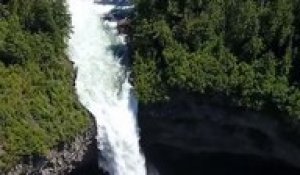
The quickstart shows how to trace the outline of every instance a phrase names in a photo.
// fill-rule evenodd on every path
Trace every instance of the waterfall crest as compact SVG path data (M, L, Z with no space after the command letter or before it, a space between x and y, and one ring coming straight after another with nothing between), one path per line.
M98 147L101 153L99 157L99 165L111 175L146 175L144 156L140 152L139 141L139 137L136 124L137 102L132 92L132 87L129 83L125 67L120 64L120 58L116 57L110 46L122 44L123 38L116 35L115 23L106 23L100 18L106 13L110 11L115 6L109 5L94 4L93 0L67 0L72 18L73 32L69 41L69 55L77 71L77 76L75 84L77 93L80 101L94 116L97 124L97 133Z

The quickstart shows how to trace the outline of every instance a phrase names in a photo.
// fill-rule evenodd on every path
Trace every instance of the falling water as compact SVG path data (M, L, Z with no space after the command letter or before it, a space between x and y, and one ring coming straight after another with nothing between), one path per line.
M72 16L73 33L69 42L69 51L70 59L72 60L77 71L76 89L80 102L94 115L97 125L97 133L98 147L101 153L99 157L99 165L111 175L145 175L145 160L140 152L138 131L136 121L137 103L135 98L132 93L132 86L129 84L125 68L120 63L120 58L116 57L112 50L112 46L122 44L123 38L117 35L114 23L106 23L100 18L106 13L113 9L113 5L96 4L91 0L68 0L69 9Z

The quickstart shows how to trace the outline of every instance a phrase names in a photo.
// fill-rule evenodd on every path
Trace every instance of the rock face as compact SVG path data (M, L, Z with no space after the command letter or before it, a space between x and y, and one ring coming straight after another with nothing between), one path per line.
M98 156L97 153L97 146L95 138L96 134L96 128L93 124L84 135L77 136L72 143L68 144L62 144L57 147L50 152L47 157L38 157L24 158L23 162L14 167L11 171L6 174L10 175L30 174L35 175L53 175L78 174L84 170L88 168L87 174L100 174L97 163Z
M156 164L157 168L161 170L161 175L168 174L176 175L176 170L179 175L188 170L190 175L197 174L202 171L196 171L192 174L192 168L199 167L210 161L210 166L219 161L219 164L231 166L230 162L235 165L239 164L243 164L244 170L239 173L246 174L252 169L266 169L264 166L280 168L277 170L273 168L275 174L281 171L288 171L290 174L295 173L300 173L300 146L295 140L300 137L293 133L289 132L287 127L274 117L257 112L219 107L203 103L197 103L191 100L193 98L188 98L184 101L169 104L149 107L142 106L139 112L139 121L141 129L142 143L146 156L151 163ZM181 167L181 173L177 167ZM252 174L260 174L257 171ZM248 167L249 171L244 168ZM224 160L221 164L220 160ZM208 168L202 166L203 169ZM222 174L224 175L225 168ZM174 170L171 173L170 169ZM227 174L234 174L232 172ZM206 174L212 174L211 172Z

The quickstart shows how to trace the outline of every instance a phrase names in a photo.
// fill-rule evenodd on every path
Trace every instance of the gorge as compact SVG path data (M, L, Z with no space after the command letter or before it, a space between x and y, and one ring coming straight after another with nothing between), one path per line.
M300 80L299 76L300 62L300 0L133 0L133 5L127 0L0 0L0 174L9 175L173 175L300 175Z
M73 19L74 33L71 40L71 57L74 62L78 72L76 84L78 94L82 103L95 116L98 130L98 146L100 153L100 167L111 175L141 175L146 174L145 163L140 151L135 118L138 113L142 137L141 143L147 159L147 175L179 175L183 174L196 175L200 173L206 175L222 174L226 175L245 174L253 175L271 173L275 175L283 174L287 172L291 175L296 175L299 171L300 159L299 161L300 150L296 143L286 140L282 135L281 127L277 120L269 119L261 114L249 111L225 109L214 105L199 103L193 96L177 95L173 102L156 106L142 105L139 112L137 110L135 98L131 93L131 89L125 69L120 63L122 58L117 58L110 46L122 44L116 30L116 23L104 21L100 17L112 10L114 2L92 4L92 1L69 1ZM120 50L114 50L120 55ZM130 109L126 108L129 103Z

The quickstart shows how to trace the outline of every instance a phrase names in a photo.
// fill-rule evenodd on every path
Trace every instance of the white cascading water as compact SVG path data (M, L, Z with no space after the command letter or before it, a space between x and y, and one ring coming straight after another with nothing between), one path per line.
M122 44L124 39L116 34L115 24L111 23L106 23L100 18L106 13L113 9L114 5L106 5L96 4L91 0L68 0L69 9L72 17L73 32L69 41L69 52L70 58L74 63L75 69L77 70L76 89L80 102L94 115L97 125L97 132L98 147L101 152L101 156L99 156L99 163L101 167L111 175L146 175L145 164L144 158L140 151L138 130L136 125L137 101L131 92L133 87L129 84L125 67L120 64L120 58L114 57L114 52L110 49L112 45Z

